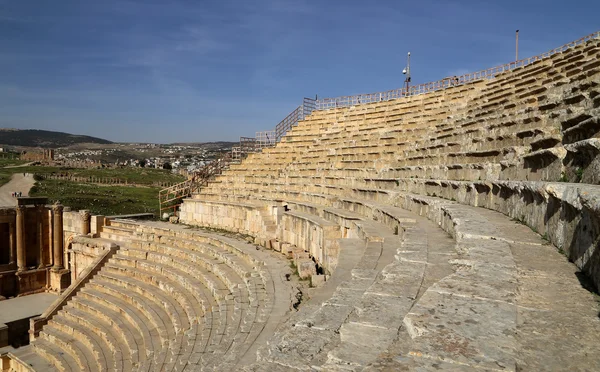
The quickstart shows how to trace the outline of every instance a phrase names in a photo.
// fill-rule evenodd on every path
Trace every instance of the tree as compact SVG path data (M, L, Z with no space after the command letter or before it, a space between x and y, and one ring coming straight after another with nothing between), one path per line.
M143 168L144 168L147 162L147 161L143 159L144 160L140 160L139 162L139 166Z
M168 162L166 162L164 163L162 168L166 170L171 170L172 168L171 164Z

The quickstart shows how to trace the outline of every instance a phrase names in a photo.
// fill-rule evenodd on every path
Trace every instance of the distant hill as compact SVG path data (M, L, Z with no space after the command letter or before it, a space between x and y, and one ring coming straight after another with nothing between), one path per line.
M110 144L113 142L103 139L89 136L68 134L70 133L28 129L26 130L0 128L0 144L12 146L37 147L54 148L63 147L75 144L86 143Z

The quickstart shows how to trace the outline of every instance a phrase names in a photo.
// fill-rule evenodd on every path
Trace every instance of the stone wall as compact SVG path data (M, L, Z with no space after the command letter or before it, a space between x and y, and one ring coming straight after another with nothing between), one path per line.
M302 248L309 253L310 257L315 259L328 273L333 272L339 252L335 242L341 235L340 228L337 224L321 220L318 217L296 214L292 212L286 212L282 217L277 229L277 236L281 241L295 245Z
M262 217L261 210L267 211L266 206L259 206L248 204L240 204L218 203L193 204L183 205L180 214L181 219L186 221L186 223L195 224L216 228L221 228L236 232L239 232L256 236L264 236L266 233L265 225Z
M528 225L555 246L583 272L591 278L596 288L600 288L600 197L595 186L579 184L536 182L500 181L492 182L467 182L453 181L425 182L418 180L403 180L400 189L417 194L436 196L466 204L495 210L511 217L515 220Z

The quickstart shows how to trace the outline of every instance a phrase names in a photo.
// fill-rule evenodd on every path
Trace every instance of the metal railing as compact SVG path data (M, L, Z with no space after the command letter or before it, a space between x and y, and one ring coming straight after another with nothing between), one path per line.
M222 173L222 171L228 167L232 160L231 153L225 153L224 155L206 164L199 170L193 173L192 178L159 191L159 204L160 212L172 210L174 213L181 204L183 199L190 196L208 183L213 178Z
M311 114L315 110L316 106L316 99L306 98L303 99L303 103L294 110L279 123L275 126L275 142L279 142L284 135L293 127L298 124L298 122Z
M318 99L304 98L303 103L284 118L281 122L276 125L275 130L259 132L256 133L256 138L240 137L240 146L233 147L231 155L208 164L198 172L189 180L160 191L159 198L161 210L176 209L183 198L187 197L204 185L212 178L228 166L232 159L240 160L249 153L261 151L265 147L275 146L289 130L316 110L322 110L390 100L432 92L481 80L494 78L503 73L529 65L587 42L593 39L600 39L600 30L591 34L536 56L526 58L498 66L458 76L449 77L436 81L417 85L383 92Z
M270 147L275 145L276 143L276 139L275 130L271 130L273 131L268 131L256 132L256 136L257 146L261 149L265 147Z
M422 94L444 89L451 87L465 84L479 80L495 78L499 74L519 68L536 62L594 39L600 38L600 31L596 32L536 56L526 58L498 66L458 76L448 77L437 81L425 83L409 87L409 89L403 88L382 92L339 97L318 99L315 103L315 110L324 110L339 107L347 107L361 104L384 101Z

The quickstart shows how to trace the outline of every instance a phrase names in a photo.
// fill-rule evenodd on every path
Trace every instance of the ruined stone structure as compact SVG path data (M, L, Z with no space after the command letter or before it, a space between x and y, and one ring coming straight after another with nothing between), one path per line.
M62 205L46 206L47 198L18 198L16 208L4 208L0 210L0 296L5 298L25 295L37 292L49 290L59 292L69 285L67 272L64 264L63 217L63 209Z
M31 344L1 356L2 368L18 371L40 370L140 370L353 371L357 370L490 371L594 370L600 365L598 304L587 288L600 287L600 189L598 175L600 122L600 44L595 39L513 71L431 93L347 107L316 111L290 130L277 146L253 154L224 172L181 206L180 222L248 234L256 244L166 223L107 219L82 212L71 212L73 224L65 222L65 240L72 283L55 304L30 325ZM317 288L297 294L285 257L290 258L297 273Z
M21 155L21 160L30 161L37 161L44 162L53 161L54 159L54 149L41 149L41 151L35 151L23 152Z

